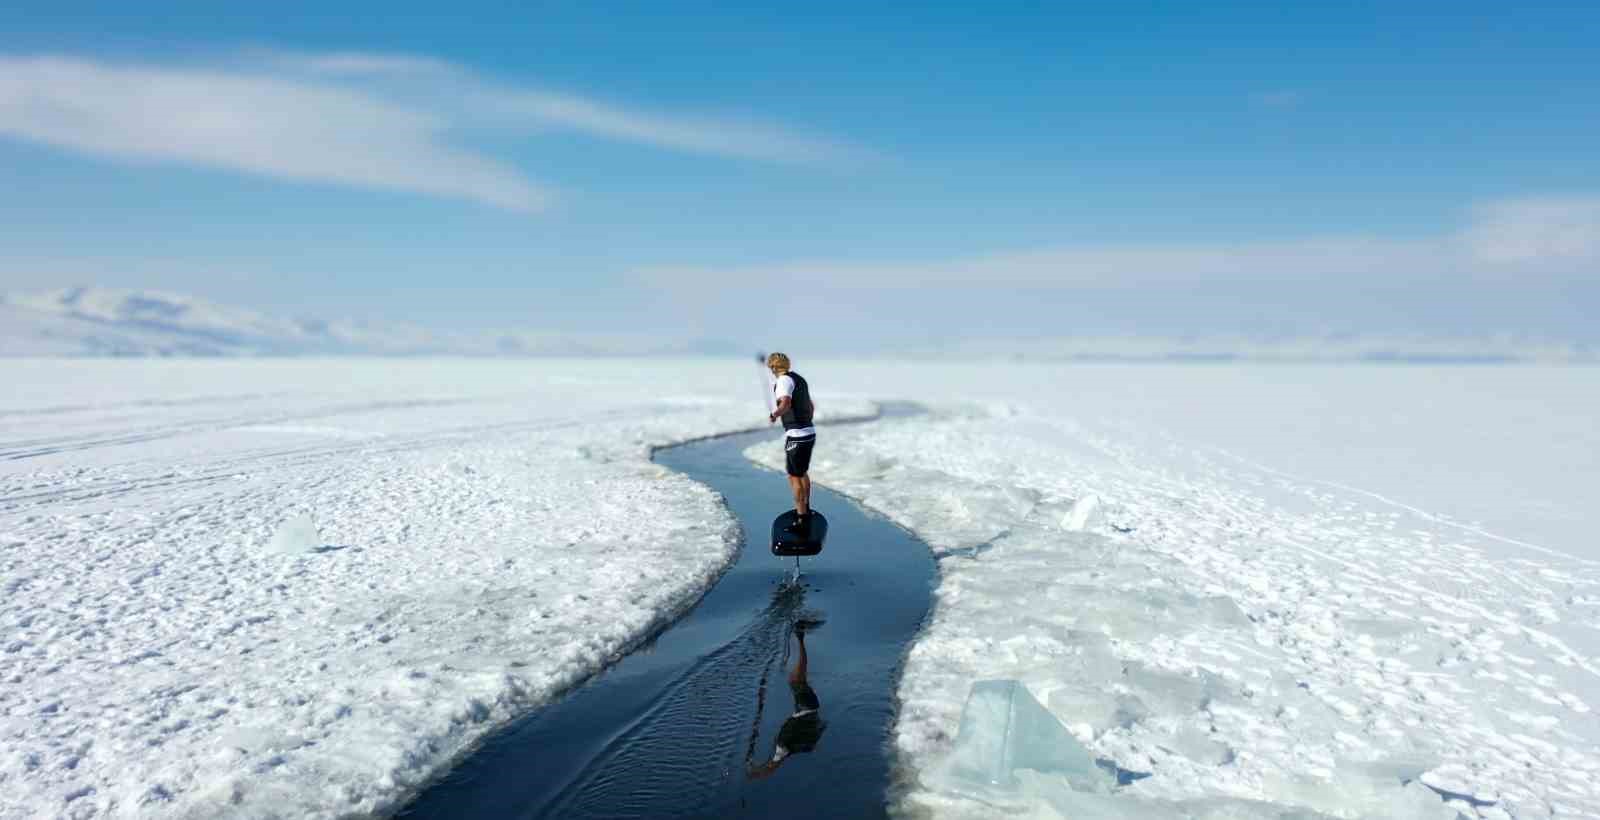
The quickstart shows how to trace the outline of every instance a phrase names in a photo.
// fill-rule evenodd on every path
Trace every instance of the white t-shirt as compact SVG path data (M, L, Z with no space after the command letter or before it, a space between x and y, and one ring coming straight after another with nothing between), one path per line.
M792 397L795 387L794 380L786 373L777 378L774 385L775 401L787 397ZM814 436L816 432L814 425L786 431L786 437L794 438Z

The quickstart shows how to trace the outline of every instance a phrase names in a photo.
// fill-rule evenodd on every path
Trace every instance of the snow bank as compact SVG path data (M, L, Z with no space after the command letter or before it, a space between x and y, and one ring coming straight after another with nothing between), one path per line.
M0 408L0 816L328 817L391 810L478 739L578 682L690 605L732 560L737 527L713 492L647 461L651 447L762 423L751 366L725 362L329 361L0 362L0 378L12 387ZM833 416L870 409L861 401L819 401Z
M946 816L1197 817L1600 817L1600 659L1600 570L1595 562L1539 550L1507 555L1505 543L1422 513L1241 461L1118 416L1079 385L1040 368L974 374L930 367L891 375L850 373L881 392L935 402L931 415L826 432L813 461L814 479L862 500L927 540L941 561L934 614L906 658L894 744L910 773L895 806L902 813ZM1017 790L976 794L944 775L972 685L990 678L1019 680L1091 753L1116 770L1122 785L1111 795L1084 794L1059 776L1023 771ZM750 458L774 467L782 460L774 446L748 450ZM1362 412L1330 394L1328 412ZM1229 396L1244 405L1260 395ZM980 402L953 404L962 393Z

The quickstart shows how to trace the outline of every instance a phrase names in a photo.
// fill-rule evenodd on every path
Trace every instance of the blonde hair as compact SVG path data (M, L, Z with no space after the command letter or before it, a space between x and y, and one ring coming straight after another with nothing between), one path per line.
M791 369L789 357L783 353L779 352L773 352L767 358L767 366L770 368L775 368L782 372L787 372Z

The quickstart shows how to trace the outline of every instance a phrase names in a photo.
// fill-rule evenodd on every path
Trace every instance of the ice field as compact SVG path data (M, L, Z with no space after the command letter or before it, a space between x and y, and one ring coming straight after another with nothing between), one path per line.
M953 816L1096 816L1582 817L1600 815L1600 552L1591 489L1600 485L1600 369L1515 367L1125 366L800 361L824 417L813 476L918 533L941 559L934 615L907 658L894 751L909 775L896 809ZM0 816L339 816L392 809L489 731L561 693L688 607L731 559L739 534L714 493L648 462L651 447L761 424L763 412L753 363L711 360L0 360L0 571ZM963 707L974 682L1014 678L1092 756L1116 765L1126 783L1098 796L1062 775L1022 771L1010 787L967 783L951 764ZM921 402L928 415L830 431L825 418L861 414L887 398Z

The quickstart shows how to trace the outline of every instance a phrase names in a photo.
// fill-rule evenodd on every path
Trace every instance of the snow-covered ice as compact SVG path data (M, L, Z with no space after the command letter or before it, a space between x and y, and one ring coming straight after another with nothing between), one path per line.
M894 742L912 777L896 808L952 816L1279 817L1302 811L1344 817L1600 817L1600 564L1594 550L1600 441L1591 410L1600 404L1600 372L1593 369L1408 368L1065 367L928 365L840 367L817 382L930 404L930 415L822 433L813 464L814 479L858 498L925 538L941 559L934 613L907 657ZM1020 680L1092 753L1126 772L1127 784L1111 795L1086 795L1050 774L1024 773L1023 797L977 799L942 777L971 685L994 677ZM776 467L776 447L758 444L748 455Z
M859 414L880 398L923 401L929 414L853 428L823 426L813 474L923 536L941 561L934 613L906 659L893 746L911 776L895 808L966 817L1600 817L1600 562L1592 488L1600 485L1600 370L1589 368L1134 367L805 361L825 414ZM652 446L753 426L762 412L749 363L719 361L223 360L0 361L0 583L0 816L339 816L391 809L486 734L590 674L692 603L730 560L738 533L713 492L648 462ZM974 683L1014 679L1091 755L1114 766L1122 784L1108 793L1087 793L1056 772L1019 768L1005 794L959 788L943 775ZM749 452L769 464L782 457L772 443Z
M391 809L481 737L582 679L694 602L734 556L738 527L712 491L648 462L651 447L762 423L751 364L701 361L464 361L460 360L56 361L0 360L0 427L0 817L68 816L285 817L341 816ZM863 402L818 400L824 414L866 413Z

